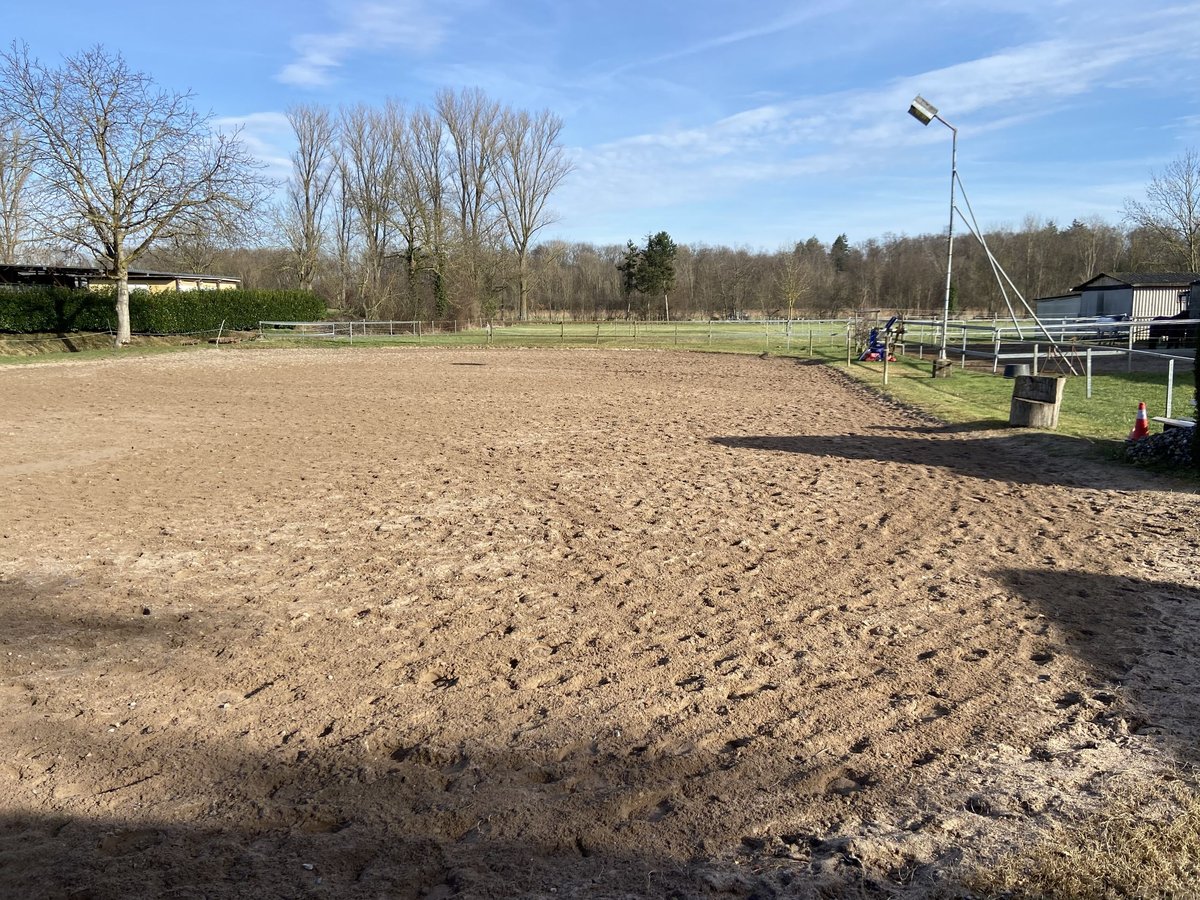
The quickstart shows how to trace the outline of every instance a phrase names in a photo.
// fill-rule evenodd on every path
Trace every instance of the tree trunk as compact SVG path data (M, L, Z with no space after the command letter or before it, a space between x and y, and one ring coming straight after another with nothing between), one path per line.
M116 299L117 331L114 346L118 349L128 344L131 340L128 274L126 270L122 269L117 272Z
M669 323L670 321L669 302L668 295L664 292L664 309L665 321Z
M1065 378L1058 376L1043 376L1022 375L1015 377L1010 410L1009 425L1050 429L1057 428Z
M528 290L527 261L526 254L522 251L519 256L518 263L518 283L519 299L518 312L519 320L523 322L528 320Z

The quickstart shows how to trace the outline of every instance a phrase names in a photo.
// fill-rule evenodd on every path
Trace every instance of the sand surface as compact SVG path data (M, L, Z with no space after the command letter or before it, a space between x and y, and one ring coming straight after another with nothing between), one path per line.
M1153 781L1194 760L1200 677L1200 498L1165 479L1097 460L1087 444L1050 435L943 427L877 399L832 370L792 360L636 351L226 350L0 369L0 897L207 897L813 896L823 885L924 886L1071 825L1128 780Z

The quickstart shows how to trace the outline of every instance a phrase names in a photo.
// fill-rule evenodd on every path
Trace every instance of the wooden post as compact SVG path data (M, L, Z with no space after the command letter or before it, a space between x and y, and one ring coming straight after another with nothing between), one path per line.
M1093 384L1092 377L1093 367L1093 352L1091 347L1088 347L1086 351L1085 365L1086 375L1086 399L1091 400Z
M1167 384L1166 403L1165 415L1168 419L1172 417L1173 397L1173 388L1175 360L1171 358L1168 362Z

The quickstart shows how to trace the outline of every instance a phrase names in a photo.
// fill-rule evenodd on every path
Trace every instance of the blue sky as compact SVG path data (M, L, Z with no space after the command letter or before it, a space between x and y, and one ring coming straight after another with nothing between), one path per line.
M1200 141L1200 10L1196 3L1114 0L948 0L842 2L594 0L219 0L183 5L123 0L120 15L99 15L94 2L11 4L4 14L7 31L47 62L100 42L168 88L194 91L196 105L226 123L243 123L245 137L274 173L284 175L291 142L283 111L295 103L378 103L389 96L407 104L427 104L439 88L480 87L496 100L531 110L549 108L565 120L563 140L577 169L552 202L558 217L542 237L616 244L664 229L677 241L772 250L815 235L827 243L844 231L853 243L881 235L938 232L948 223L950 132L936 121L925 128L905 113L915 93L928 98L959 131L959 172L983 227L1019 227L1027 215L1068 225L1073 218L1098 217L1119 225L1125 198L1141 196L1152 173Z

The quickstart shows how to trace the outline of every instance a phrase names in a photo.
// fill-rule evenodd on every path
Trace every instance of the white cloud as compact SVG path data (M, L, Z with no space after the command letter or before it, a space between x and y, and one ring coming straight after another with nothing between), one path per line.
M722 32L715 36L672 51L626 64L601 77L610 78L632 70L651 67L662 63L699 55L720 48L742 43L793 29L815 19L837 15L849 6L847 0L840 0L836 3L815 4L807 8L786 14L762 25L736 31Z
M351 2L339 5L332 11L342 26L329 32L301 34L293 39L292 44L299 57L281 69L276 78L282 82L300 87L318 87L330 84L335 80L335 71L357 53L379 53L390 49L426 54L442 43L445 32L445 16L426 8L422 0L382 0L382 2Z
M637 206L667 210L700 202L728 203L734 209L741 198L757 193L804 195L825 193L832 182L843 185L849 199L855 184L893 180L906 163L906 153L926 144L948 145L948 135L940 125L923 129L904 113L916 92L936 102L977 154L992 146L990 138L1019 130L1035 135L1037 122L1051 122L1085 104L1094 109L1096 134L1103 134L1115 124L1102 121L1104 92L1128 88L1131 83L1154 82L1180 65L1193 65L1200 56L1200 18L1184 6L1094 17L1075 15L1056 24L1049 37L1002 49L975 59L862 88L772 101L699 126L649 132L574 151L579 173L564 190L564 206L573 219ZM1063 193L1094 200L1125 188L1125 176L1114 180L1112 172L1095 172L1090 196L1081 185L1089 180L1081 164L1064 173ZM1036 207L1042 195L1011 191L1002 200ZM905 214L892 210L900 222Z
M294 135L286 115L281 112L258 112L240 116L217 117L212 124L219 130L227 133L240 128L240 137L249 152L266 165L266 174L273 179L284 180L292 173L290 155L295 143Z

